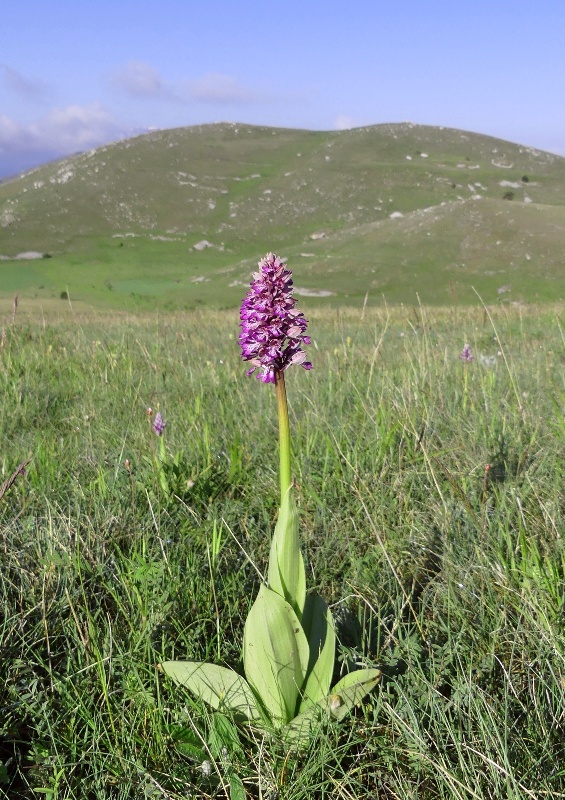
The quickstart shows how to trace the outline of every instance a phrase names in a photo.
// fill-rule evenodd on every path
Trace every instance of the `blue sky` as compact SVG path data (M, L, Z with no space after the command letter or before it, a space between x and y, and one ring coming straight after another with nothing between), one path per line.
M0 24L0 176L11 174L34 164L148 130L222 121L325 130L401 121L453 127L485 133L565 155L565 2L561 0L478 0L289 0L274 3L251 0L112 0L3 0Z

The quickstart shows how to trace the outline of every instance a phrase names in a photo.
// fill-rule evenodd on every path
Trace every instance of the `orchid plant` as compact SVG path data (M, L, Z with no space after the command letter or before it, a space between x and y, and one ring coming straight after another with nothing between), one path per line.
M335 659L336 635L331 611L321 596L306 593L305 567L300 547L298 517L291 476L290 431L284 373L293 364L312 369L303 347L311 342L306 334L307 320L296 308L291 273L276 255L270 253L261 261L241 308L241 332L239 338L243 359L251 364L248 375L254 374L265 384L274 384L278 406L281 502L270 550L266 585L262 584L245 623L243 641L243 662L245 677L232 670L216 664L188 661L169 661L162 664L164 673L215 709L231 711L237 718L281 730L284 736L297 744L307 741L313 727L324 715L339 720L375 686L382 673L377 669L362 669L346 674L331 688Z

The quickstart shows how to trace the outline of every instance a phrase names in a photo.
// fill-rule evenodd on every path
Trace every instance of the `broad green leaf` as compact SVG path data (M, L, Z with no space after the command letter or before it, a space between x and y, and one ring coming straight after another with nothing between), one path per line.
M200 763L205 760L207 756L202 744L201 740L192 729L185 726L174 724L165 727L167 731L174 742L177 749L185 755Z
M250 720L258 720L260 716L253 693L245 679L234 671L218 665L200 662L178 661L168 661L161 665L164 672L178 684L187 688L192 694L208 703L214 709L227 709Z
M239 776L234 773L230 774L230 800L246 800L247 796L243 783L239 777Z
M309 660L309 649L305 634L294 610L278 593L262 585L247 618L244 629L243 655L246 678L259 697L275 724L287 723L295 715L299 691L304 682Z
M346 674L334 687L330 693L316 703L309 706L288 723L283 732L287 743L297 748L307 745L315 728L324 719L332 718L341 721L354 706L362 700L364 696L372 690L381 677L381 671L377 669L365 669Z
M244 754L241 746L237 727L226 715L217 711L213 714L208 737L208 745L214 758L218 759L222 757L222 752L225 748L232 759L235 753L243 758Z
M323 717L327 717L327 713L320 703L311 705L292 719L284 729L283 734L286 743L298 749L307 745L315 728L319 725Z
M306 594L306 582L303 558L300 548L298 513L291 487L283 498L275 530L271 544L268 569L268 582L269 588L280 595L291 605L300 620L302 616Z
M317 595L309 595L306 600L302 622L309 646L310 656L306 681L302 691L302 699L299 711L303 711L312 704L316 703L328 694L333 673L335 657L335 645L336 639L332 615L330 610L323 598Z
M358 670L347 674L331 689L331 693L323 702L336 720L342 720L356 704L360 702L376 685L380 679L382 674L381 670L373 668Z

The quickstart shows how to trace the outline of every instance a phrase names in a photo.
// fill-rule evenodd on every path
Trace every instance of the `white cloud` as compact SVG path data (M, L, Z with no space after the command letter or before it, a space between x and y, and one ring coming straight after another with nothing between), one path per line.
M29 153L49 151L55 155L61 155L93 147L123 135L117 122L99 103L87 106L73 105L63 108L54 108L36 122L24 125L5 115L0 115L0 153Z
M16 121L5 115L0 115L0 148L7 145L7 143L17 140L18 137L22 135L23 129Z
M355 128L359 128L376 124L368 118L353 117L345 114L340 114L335 118L333 126L335 130L349 130Z
M130 61L123 67L118 69L112 74L110 79L111 83L127 93L137 97L173 99L174 95L169 89L155 68L145 62L139 61Z
M227 74L212 72L207 73L198 78L185 78L172 83L165 82L154 66L142 61L130 61L124 66L116 69L110 76L110 83L121 91L138 98L157 99L180 103L196 102L219 105L264 103L269 101L267 93L252 89L239 82L235 77Z
M352 117L345 115L338 115L334 122L334 130L348 130L355 127L355 123Z
M224 74L210 72L195 80L190 79L183 82L191 98L200 102L219 104L224 105L234 103L258 103L265 102L266 98L262 93L249 89L239 82L232 76Z
M51 110L43 119L31 126L36 137L44 143L49 143L53 148L64 152L74 149L86 149L120 134L118 123L109 112L98 103L86 106L72 105L65 108Z

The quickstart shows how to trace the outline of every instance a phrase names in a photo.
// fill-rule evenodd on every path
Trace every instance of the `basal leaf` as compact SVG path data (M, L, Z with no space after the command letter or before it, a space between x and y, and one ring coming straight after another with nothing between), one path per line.
M311 705L292 719L284 729L283 734L286 743L298 749L306 746L311 738L313 730L319 725L322 718L327 716L327 712L319 702Z
M307 677L302 690L302 699L299 710L303 711L310 705L319 701L328 694L333 673L335 657L335 645L336 639L332 615L330 610L323 598L317 595L309 595L306 599L302 623L308 641L310 654Z
M329 696L323 701L335 719L342 720L356 704L360 702L376 685L380 679L382 674L381 670L373 668L358 670L347 674L332 688Z
M303 558L300 548L298 512L291 487L286 494L283 499L271 544L268 569L268 582L269 588L280 595L291 605L300 620L302 616L306 594L306 582Z
M260 716L253 693L245 679L234 671L218 665L200 662L180 661L168 661L161 665L164 672L178 684L184 686L196 697L203 700L215 709L227 709L250 720L258 720Z
M299 691L303 684L309 662L309 649L305 634L294 610L278 593L262 585L245 623L243 651L245 673L248 681L255 691L275 724L286 723L295 716Z
M335 685L329 694L315 703L308 706L285 726L283 734L287 743L298 749L307 745L316 727L325 719L333 718L338 721L342 720L356 704L360 702L364 696L372 690L381 677L381 671L377 669L363 669L348 674Z

